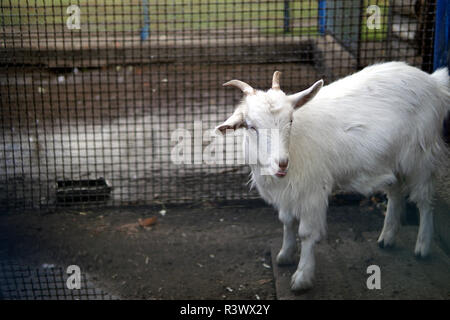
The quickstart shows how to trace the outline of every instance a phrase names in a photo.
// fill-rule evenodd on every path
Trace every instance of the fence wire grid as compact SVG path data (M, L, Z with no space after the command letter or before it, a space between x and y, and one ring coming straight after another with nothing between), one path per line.
M240 91L222 88L222 84L231 79L240 79L260 89L269 88L274 70L282 71L282 90L291 93L303 90L321 77L328 83L378 61L401 60L431 72L433 61L433 33L436 1L418 0L269 1L181 0L164 1L140 0L117 1L109 0L2 0L0 6L0 102L0 208L4 210L66 206L106 206L250 199L258 197L247 185L249 170L242 161L239 136L219 141L210 131L232 113L241 96ZM190 146L190 163L174 163L173 156L180 144ZM205 161L207 154L217 162Z
M109 294L97 287L90 281L86 275L80 275L80 288L69 289L67 285L68 277L67 271L58 266L51 265L35 267L25 266L6 260L7 261L0 261L0 300L115 300L119 298Z

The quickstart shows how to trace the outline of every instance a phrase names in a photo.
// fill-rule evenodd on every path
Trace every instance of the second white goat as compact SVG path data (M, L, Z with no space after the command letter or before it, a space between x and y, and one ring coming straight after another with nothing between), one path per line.
M326 213L330 194L336 189L360 192L367 195L376 191L385 191L388 197L387 211L383 228L378 240L380 247L393 246L400 223L400 217L405 205L405 195L416 204L420 212L420 224L414 253L421 258L429 254L433 231L432 207L434 178L441 163L447 159L446 147L441 136L443 121L450 107L449 77L447 69L440 69L431 75L401 62L390 62L369 66L361 71L326 86L321 79L307 90L287 96L280 88L279 81L280 72L275 72L271 90L260 91L239 80L228 81L225 85L239 87L244 93L244 98L230 118L216 128L220 133L245 127L246 159L257 159L250 164L252 185L256 187L262 198L279 210L279 218L284 225L283 244L277 258L277 264L292 264L296 250L296 231L295 222L299 221L298 234L301 240L301 254L297 270L292 277L291 286L293 290L309 289L313 284L315 264L314 246L326 234ZM262 156L260 145L262 141L268 152Z

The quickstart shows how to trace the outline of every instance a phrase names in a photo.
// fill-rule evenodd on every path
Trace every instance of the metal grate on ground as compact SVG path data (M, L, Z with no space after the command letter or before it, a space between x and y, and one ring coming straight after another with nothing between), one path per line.
M268 88L274 71L282 71L282 89L290 93L302 90L321 77L329 82L349 74L371 63L390 60L402 60L428 71L432 69L432 56L435 1L392 0L362 1L274 1L179 0L175 1L129 0L62 1L52 0L35 1L5 0L0 5L0 209L5 210L67 206L109 206L252 199L258 195L247 187L248 171L241 156L240 133L222 140L210 133L213 128L230 114L241 97L239 92L221 87L223 82L236 78L262 89ZM184 148L182 163L176 162L177 146Z

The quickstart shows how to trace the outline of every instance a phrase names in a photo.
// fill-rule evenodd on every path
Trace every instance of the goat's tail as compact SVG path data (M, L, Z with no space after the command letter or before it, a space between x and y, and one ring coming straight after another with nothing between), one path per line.
M447 89L447 91L450 90L450 82L449 71L447 67L445 67L437 70L433 73L431 75L440 85Z

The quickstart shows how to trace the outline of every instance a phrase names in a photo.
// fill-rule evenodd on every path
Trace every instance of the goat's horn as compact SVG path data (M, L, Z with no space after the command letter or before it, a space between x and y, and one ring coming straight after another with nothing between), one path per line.
M251 86L244 82L239 80L231 80L231 81L224 83L223 86L232 86L236 87L240 89L247 95L254 94L255 92L255 91Z
M280 90L280 85L279 83L281 72L277 71L275 71L273 75L272 85L272 89L276 90Z

